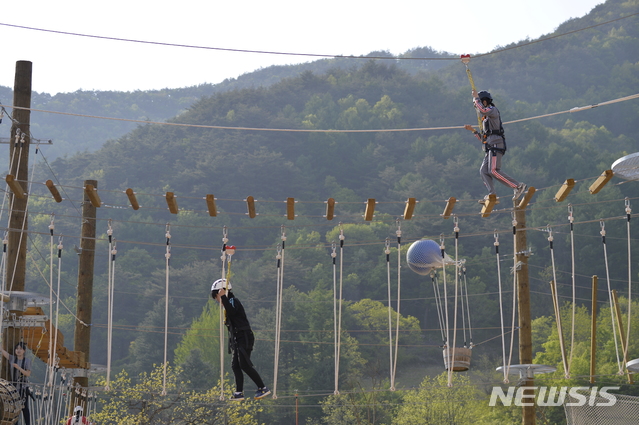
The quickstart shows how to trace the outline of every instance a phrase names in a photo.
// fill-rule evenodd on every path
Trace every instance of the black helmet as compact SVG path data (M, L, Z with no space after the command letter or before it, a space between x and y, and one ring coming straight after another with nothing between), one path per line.
M478 92L478 96L480 100L488 99L489 103L492 103L493 99L490 93L489 92L484 90L485 91L482 91Z

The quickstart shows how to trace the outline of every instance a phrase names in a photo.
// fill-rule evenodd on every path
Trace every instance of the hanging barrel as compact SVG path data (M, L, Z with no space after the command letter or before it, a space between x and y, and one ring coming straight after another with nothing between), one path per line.
M16 388L7 381L0 378L0 425L14 425L18 420L23 407L23 401Z
M449 348L447 347L443 349L443 356L444 360L445 370L449 370L450 365L452 362L452 370L456 372L465 371L469 369L471 360L472 351L470 348L460 347L456 347L454 350L454 361L450 362L453 354L451 349L449 353Z

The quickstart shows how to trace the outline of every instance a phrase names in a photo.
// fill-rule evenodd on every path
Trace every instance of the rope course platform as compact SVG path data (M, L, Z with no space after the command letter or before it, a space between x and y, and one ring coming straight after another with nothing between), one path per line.
M64 345L64 337L61 331L55 328L40 305L49 301L46 297L35 293L14 291L8 294L1 294L3 298L9 297L7 308L10 312L17 313L11 317L5 317L3 324L4 328L20 329L22 338L35 356L47 364L49 360L49 347L52 337L56 344L55 351L58 358L58 367L72 369L87 369L91 367L87 361L84 353L67 349Z

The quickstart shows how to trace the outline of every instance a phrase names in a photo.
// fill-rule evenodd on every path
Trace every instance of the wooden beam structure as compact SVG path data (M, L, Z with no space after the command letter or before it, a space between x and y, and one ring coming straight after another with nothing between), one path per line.
M295 216L295 199L291 197L289 197L286 202L287 204L287 215L286 215L288 220L294 220Z
M15 137L14 142L9 144L9 155L10 161L8 174L15 176L15 183L23 188L21 190L13 191L9 194L8 203L11 207L8 223L9 231L7 236L6 253L6 264L11 265L6 267L5 276L7 288L13 291L25 291L28 223L27 207L28 203L28 195L22 183L29 181L30 122L32 86L32 63L28 61L16 61L13 100L12 121L10 133L11 137ZM13 348L5 345L10 341L19 341L21 329L10 325L3 330L3 348L10 353L13 353ZM0 377L7 379L9 377L6 359L3 356ZM22 311L15 311L17 317L22 316Z
M24 341L31 350L33 354L45 363L49 362L49 345L52 340L56 342L54 350L59 358L59 367L72 369L76 368L89 369L90 367L86 354L80 351L72 351L64 347L64 337L61 331L54 326L50 319L43 322L41 326L31 326L23 330L22 335ZM41 307L28 307L23 315L28 320L30 316L40 316L45 317L45 314Z
M166 192L166 195L165 195L168 208L171 214L178 214L179 211L177 201L175 196L173 192Z
M517 208L521 209L525 209L534 195L536 191L536 190L533 186L529 187L524 196L517 206Z
M58 190L52 180L47 180L45 184L51 193L55 201L58 203L62 202L62 198Z
M209 216L213 217L217 217L216 199L213 194L207 194L205 200L206 198L206 202L208 210Z
M483 204L483 206L481 212L482 217L488 217L492 211L494 207L498 202L497 198L495 194L490 194L488 198Z
M249 196L246 198L247 208L247 213L250 218L255 218L256 215L255 200L253 196Z
M595 181L590 187L589 190L591 194L595 194L599 192L612 178L614 174L612 170L605 170Z
M5 179L6 182L15 196L19 199L24 199L25 197L25 193L23 187L16 181L14 176L10 174L8 174Z
M376 202L374 198L370 198L367 200L364 218L367 221L372 221L374 214L374 213Z
M140 206L138 202L134 191L130 188L128 188L125 192L133 209L137 211L140 207Z
M404 220L410 220L413 216L416 203L416 198L407 198L406 204L403 215Z
M97 208L101 206L101 200L98 194L97 189L93 184L86 184L84 189L87 196L92 205Z
M452 213L453 210L456 203L456 198L454 197L450 197L447 202L446 205L444 212L443 211L442 216L444 219L448 219Z
M561 188L559 189L555 195L555 201L557 202L561 202L566 199L566 198L574 187L575 183L574 179L566 179Z
M329 198L326 202L326 212L325 216L327 220L331 220L334 218L334 214L335 202L334 198Z

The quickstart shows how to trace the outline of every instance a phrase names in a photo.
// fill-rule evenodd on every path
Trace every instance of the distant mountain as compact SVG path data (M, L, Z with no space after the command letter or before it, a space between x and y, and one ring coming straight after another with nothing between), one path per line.
M339 58L318 60L297 65L281 65L268 67L244 74L237 78L228 79L216 85L206 84L184 88L126 92L112 91L79 91L52 95L36 92L32 93L32 107L36 109L49 110L72 114L79 114L149 121L163 121L183 113L194 103L203 97L227 91L247 88L268 87L286 78L297 76L306 71L323 73L330 69L356 69L364 64L368 57L392 57L388 52L372 52L359 59ZM115 139L133 130L138 124L124 121L89 119L74 116L42 113L33 113L31 120L33 138L54 141L51 146L43 145L44 153L49 160L83 151L96 151L108 140ZM430 72L441 68L448 64L443 61L397 61L400 66L412 72ZM453 57L449 54L436 52L428 48L416 48L406 52L402 57ZM13 99L13 91L11 87L0 86L0 104L11 104ZM0 137L9 138L10 125L0 125ZM0 163L6 164L8 160L8 153L0 152ZM9 124L8 118L4 123Z

